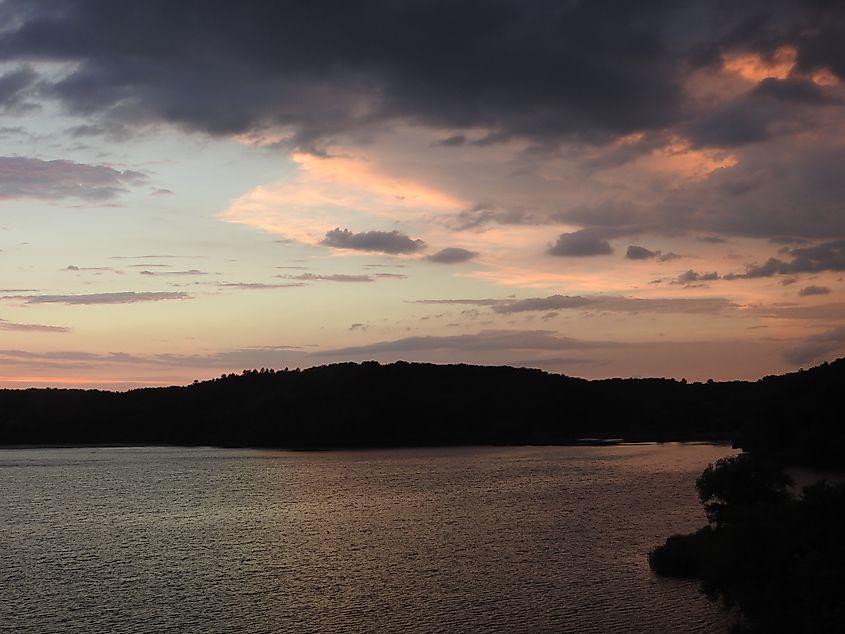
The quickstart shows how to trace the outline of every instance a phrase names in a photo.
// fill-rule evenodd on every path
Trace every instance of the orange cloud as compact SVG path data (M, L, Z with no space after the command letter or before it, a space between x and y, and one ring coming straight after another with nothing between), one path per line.
M734 167L738 162L736 156L719 149L692 149L688 141L677 136L666 146L658 149L640 160L641 166L660 172L673 174L688 180L699 180L719 169Z
M444 192L412 180L393 177L374 164L363 159L350 157L319 157L303 153L295 153L290 157L300 168L294 178L258 187L233 201L219 216L223 220L252 226L311 244L319 243L327 230L336 226L353 227L360 230L373 229L373 224L392 225L397 221L419 221L434 212L454 212L465 208L468 204ZM373 222L373 216L382 222Z
M723 67L728 71L739 75L749 81L756 83L768 78L784 79L788 77L795 66L798 51L793 46L783 46L776 50L772 58L766 58L757 53L748 53L728 55L723 58Z
M737 75L750 82L758 83L767 78L784 79L796 74L795 68L797 57L797 50L792 46L784 46L777 49L772 58L767 58L757 53L747 53L736 55L728 55L723 58L723 68L728 71ZM827 68L822 68L814 71L807 78L820 86L833 86L840 83L838 78Z

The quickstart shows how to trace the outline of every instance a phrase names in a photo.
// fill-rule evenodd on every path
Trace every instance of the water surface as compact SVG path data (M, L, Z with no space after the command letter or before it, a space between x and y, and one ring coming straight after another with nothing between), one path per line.
M140 448L0 450L0 631L5 632L613 632L724 632L725 617L698 592L696 583L656 578L649 570L645 554L668 535L698 529L705 521L693 483L707 463L734 452L725 446L672 444L584 447L455 448L305 453L232 449Z

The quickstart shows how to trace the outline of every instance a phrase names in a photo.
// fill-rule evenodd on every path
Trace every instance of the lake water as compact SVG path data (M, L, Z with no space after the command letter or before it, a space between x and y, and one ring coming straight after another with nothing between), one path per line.
M693 483L706 464L734 452L725 446L668 444L577 447L452 448L305 453L213 448L109 448L0 450L0 632L717 632L726 630L726 617L698 592L696 583L655 578L648 567L646 553L670 534L691 531L706 523Z

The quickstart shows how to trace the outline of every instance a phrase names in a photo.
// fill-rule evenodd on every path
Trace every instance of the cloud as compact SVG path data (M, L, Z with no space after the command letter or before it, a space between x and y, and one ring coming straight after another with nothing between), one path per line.
M774 77L766 77L752 91L752 95L767 97L786 102L817 104L830 104L838 102L823 87L811 80L797 77L781 79Z
M783 353L784 358L790 363L797 365L810 362L842 350L845 345L845 326L826 331L822 333L806 337L799 343L787 349Z
M426 256L427 261L444 264L451 264L465 262L480 255L476 252L461 248L453 247L448 247L430 255Z
M0 330L27 332L58 333L70 332L70 327L22 323L10 322L6 320L0 319Z
M421 240L415 240L396 230L388 232L384 231L370 231L358 233L354 233L347 229L336 228L327 232L321 244L334 248L381 252L392 254L405 254L417 252L425 248L425 243Z
M21 350L8 349L0 351L0 356L13 359L28 360L78 362L86 363L88 362L105 363L145 363L150 361L146 358L122 352L101 354L81 351L59 351L33 352Z
M428 304L447 304L486 306L491 307L494 312L505 315L526 312L570 310L592 310L629 313L706 314L718 314L737 309L737 305L723 298L633 298L621 296L580 296L552 295L547 297L528 298L519 300L509 299L446 299L416 300L411 303Z
M183 292L113 292L111 293L81 294L75 295L39 295L17 296L7 295L0 298L1 299L19 299L28 304L55 304L80 305L123 304L158 301L190 299L190 295Z
M750 306L749 313L759 317L769 317L779 319L814 320L839 321L845 320L845 303L839 302L810 305L799 305L791 303Z
M160 271L146 270L147 269L140 271L139 275L152 276L202 276L207 275L210 273L195 269L171 271Z
M553 295L545 298L531 298L513 301L503 301L493 306L494 311L501 314L509 314L522 312L545 311L573 309L594 310L614 312L639 313L718 314L737 308L736 304L722 298L632 298L620 296L575 296Z
M629 245L625 257L632 260L646 260L654 258L661 262L666 262L684 257L680 255L672 252L663 253L661 250L652 251L644 247L636 245Z
M685 272L680 274L672 283L675 284L680 284L689 285L697 282L718 280L720 277L717 272L698 272L690 269Z
M432 299L412 300L408 303L423 304L447 304L466 305L489 306L494 306L509 300L489 298L481 298L479 299Z
M278 284L250 282L218 282L215 286L226 288L233 288L245 290L261 290L287 288L292 288L306 286L301 283L284 283Z
M644 247L635 245L630 245L626 252L626 258L634 260L644 260L653 258L659 253L654 251L649 250Z
M328 0L293 7L278 3L246 4L209 0L200 12L160 0L139 3L130 14L79 0L54 3L32 0L5 0L6 25L0 36L0 59L7 68L31 68L14 83L37 88L37 98L85 121L70 133L85 136L162 124L287 150L312 159L312 178L261 187L235 200L221 218L271 229L310 245L321 240L326 227L395 226L352 222L343 216L350 208L365 215L377 193L379 220L391 220L390 202L414 212L407 174L429 186L439 209L452 215L450 227L467 230L491 223L559 224L567 216L585 230L615 228L634 236L649 231L766 237L790 234L808 237L845 235L844 184L837 176L843 160L841 26L845 9L833 3L778 1L671 3L517 1L430 3L372 0L350 7ZM567 238L551 252L560 255L608 254L610 233L592 240ZM409 129L419 142L414 151L396 140ZM419 41L422 32L437 48ZM513 195L497 195L510 186Z
M582 257L612 254L613 250L609 243L598 234L588 228L571 233L564 233L560 235L556 244L549 248L548 252L550 255L566 257Z
M826 295L831 293L830 288L823 286L810 285L799 290L798 295L802 297L812 296L817 295Z
M317 352L318 356L337 356L370 354L392 352L406 352L447 349L465 351L480 351L510 349L515 350L553 350L615 347L621 345L614 342L586 341L560 336L553 331L537 330L529 331L507 330L487 330L474 334L443 336L417 336L388 341L377 342L365 345Z
M74 198L89 201L101 201L110 200L126 190L126 185L136 185L144 182L145 176L139 172L128 170L120 171L105 165L89 165L66 160L45 161L34 158L2 156L0 160L0 199L30 198L52 200Z
M291 279L306 281L330 281L337 282L358 283L375 282L374 278L368 275L358 275L338 274L322 275L307 273L290 277L288 278Z
M111 267L81 267L74 265L69 265L61 271L74 272L79 272L92 271L96 272L111 271L115 270Z
M796 248L784 247L781 252L792 257L791 261L777 258L771 258L761 265L750 265L744 274L731 274L724 276L724 279L743 279L769 277L780 275L791 275L801 273L815 273L825 271L845 271L845 240L835 240L813 246Z
M33 86L38 78L37 74L31 67L25 66L10 71L0 77L0 111L14 114L24 113L33 108L33 104L25 100L31 96Z
M691 68L716 68L727 53L751 51L767 59L787 43L795 47L793 74L827 67L835 76L845 74L836 43L841 40L841 9L825 3L768 2L669 4L608 1L596 3L518 2L395 3L388 0L371 0L363 7L320 0L293 7L270 2L256 6L209 0L200 15L191 7L158 0L143 1L130 14L80 0L67 0L60 5L30 0L7 0L3 6L8 17L0 51L7 61L43 60L67 63L70 72L57 76L43 73L40 91L59 101L68 111L128 125L161 121L216 134L234 134L288 125L296 144L319 148L322 137L402 119L452 131L441 143L458 146L468 141L467 129L487 131L477 142L520 135L539 141L571 136L589 140L669 127L695 113L678 78ZM788 85L763 89L747 99L768 100L803 94L800 87ZM439 45L427 49L419 34Z
M153 0L140 4L130 15L79 0L63 3L60 10L51 4L10 1L5 13L17 16L4 31L1 52L6 59L34 59L66 62L71 71L58 78L43 74L41 92L58 100L68 111L126 124L165 122L217 134L237 134L283 124L294 126L294 140L300 147L319 146L320 138L366 125L406 119L442 128L486 128L494 140L516 134L540 138L574 134L594 135L663 127L676 118L682 95L673 70L678 62L663 49L664 30L673 28L673 15L655 5L613 4L614 22L637 28L610 28L603 9L581 4L495 2L480 8L472 2L396 4L387 0L370 0L364 9L323 0L293 7L269 3L249 7L229 2L208 1L201 15L189 8ZM421 47L420 32L438 43L436 50Z

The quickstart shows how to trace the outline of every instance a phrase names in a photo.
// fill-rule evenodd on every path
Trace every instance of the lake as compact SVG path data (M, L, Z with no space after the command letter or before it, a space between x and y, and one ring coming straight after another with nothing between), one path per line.
M204 448L0 449L0 632L724 632L728 619L698 592L697 583L656 578L648 567L646 553L671 534L691 531L706 523L693 483L707 463L736 452L728 447L705 444L640 444L592 447L493 447L307 452Z

